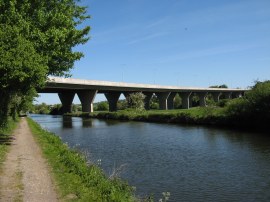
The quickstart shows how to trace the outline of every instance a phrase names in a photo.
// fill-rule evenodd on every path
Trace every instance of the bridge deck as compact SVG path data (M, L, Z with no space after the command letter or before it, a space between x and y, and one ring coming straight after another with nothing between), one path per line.
M225 88L206 88L190 87L170 86L147 84L128 83L122 82L99 81L95 80L84 80L80 79L66 78L50 77L44 89L39 90L38 92L43 93L54 93L64 91L73 90L71 91L78 90L98 90L99 93L102 93L110 91L133 92L139 91L148 92L204 92L242 92L247 91L243 89Z

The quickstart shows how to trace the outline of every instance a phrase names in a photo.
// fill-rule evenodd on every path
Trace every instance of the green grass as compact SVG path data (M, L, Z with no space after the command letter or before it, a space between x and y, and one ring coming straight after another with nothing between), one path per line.
M60 194L61 200L66 201L100 201L104 202L125 201L125 202L132 201L136 201L133 191L134 189L119 179L109 179L97 165L88 165L86 159L76 151L72 150L65 144L63 144L60 138L49 132L44 130L36 123L32 120L27 118L29 125L34 135L41 147L45 157L46 157L51 168L57 187L58 191Z
M6 154L8 150L8 146L9 146L12 140L11 134L12 132L15 128L17 124L17 122L10 119L7 124L4 128L0 128L0 170L5 159Z
M140 121L151 122L172 123L193 124L219 125L227 124L225 115L224 108L216 107L193 107L195 108L185 109L163 110L151 110L147 111L145 110L141 111L131 110L130 109L126 110L120 110L116 112L110 112L106 111L102 112L86 113L68 114L68 115L75 116L87 117L105 119L128 120Z

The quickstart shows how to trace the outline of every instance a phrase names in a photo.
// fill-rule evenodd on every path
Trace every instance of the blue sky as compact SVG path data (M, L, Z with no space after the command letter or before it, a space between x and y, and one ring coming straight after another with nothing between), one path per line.
M71 73L73 78L141 83L202 87L207 87L211 85L226 84L230 87L239 87L244 88L253 85L254 81L270 79L270 0L264 0L133 0L85 0L80 3L88 6L88 11L92 18L84 23L91 26L90 41L85 45L76 47L75 50L82 51L86 56L76 63ZM42 94L37 100L41 102L51 103L60 103L59 98L55 95ZM97 97L96 101L105 99L102 95ZM73 102L79 103L77 96Z

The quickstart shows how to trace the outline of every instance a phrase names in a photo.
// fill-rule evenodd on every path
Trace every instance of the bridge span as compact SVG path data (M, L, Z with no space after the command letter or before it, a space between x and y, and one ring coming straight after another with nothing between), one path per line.
M173 104L176 94L179 94L182 100L182 108L187 109L191 108L191 98L196 94L199 98L200 106L206 106L206 98L207 94L211 94L215 102L219 101L221 94L226 99L236 98L242 96L247 90L242 89L220 88L206 88L188 87L170 86L146 84L141 84L118 82L87 80L68 78L50 77L47 82L44 88L38 90L38 93L58 93L60 99L63 107L63 112L71 112L72 103L76 92L82 104L82 112L93 112L93 103L97 93L103 93L108 101L110 111L117 111L117 102L122 92L127 99L131 93L138 92L142 92L145 96L145 109L149 111L150 105L150 100L155 93L159 101L159 108L165 110L174 108Z

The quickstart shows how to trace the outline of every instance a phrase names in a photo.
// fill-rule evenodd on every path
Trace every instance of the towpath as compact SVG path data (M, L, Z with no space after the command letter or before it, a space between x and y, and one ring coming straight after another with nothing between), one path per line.
M52 202L58 201L57 196L53 182L50 175L48 166L45 159L42 156L41 150L34 139L27 122L26 118L21 118L21 120L13 134L13 141L8 152L7 157L0 174L0 201L7 202L15 201L36 202L38 201L47 202L45 201Z

